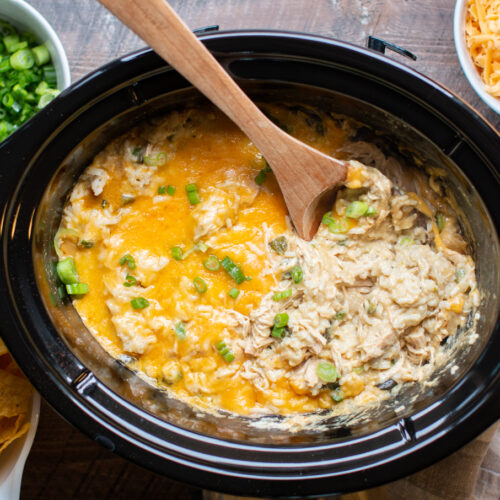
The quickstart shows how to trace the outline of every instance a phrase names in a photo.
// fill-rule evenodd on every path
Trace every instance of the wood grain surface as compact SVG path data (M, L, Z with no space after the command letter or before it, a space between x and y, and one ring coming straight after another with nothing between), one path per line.
M434 79L457 94L484 115L496 128L500 130L500 116L493 112L476 96L462 72L454 49L452 25L454 0L183 0L171 0L171 4L192 29L218 23L221 30L252 28L262 28L309 32L339 39L365 46L367 35L374 35L400 45L418 56L415 62L392 53L388 56L406 64ZM130 463L102 448L61 419L45 402L42 407L40 424L34 445L26 466L21 495L21 499L163 499L202 499L200 490L159 476ZM103 64L129 52L143 47L144 43L117 21L95 0L27 0L42 13L58 33L67 52L74 82ZM478 484L477 498L488 499L497 486L500 492L500 438L497 438L495 451L489 451Z

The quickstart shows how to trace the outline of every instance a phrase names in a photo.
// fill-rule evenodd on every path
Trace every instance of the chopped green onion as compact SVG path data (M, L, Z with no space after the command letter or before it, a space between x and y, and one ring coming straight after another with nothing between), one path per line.
M52 65L45 65L42 69L43 77L47 82L50 86L55 86L57 82L57 79L55 67Z
M332 221L328 226L329 233L330 232L336 234L342 234L348 231L349 227L349 222L345 219L342 219L338 220L332 220Z
M273 322L275 327L280 328L288 325L289 316L285 311L284 313L280 313L276 314L274 318L274 322Z
M346 239L337 241L336 244L340 246L346 246L346 245L348 241L347 237Z
M33 48L32 50L35 62L37 66L41 66L49 62L50 60L50 54L46 46L42 44Z
M144 162L144 158L143 151L142 147L136 146L132 151L132 155L136 157L136 162L139 164L143 164Z
M287 240L285 236L280 236L276 238L269 242L269 247L275 252L280 255L284 254L287 250L288 249L288 245Z
M273 298L274 301L280 301L285 299L291 297L292 293L292 289L291 288L286 290L275 293L272 298Z
M187 337L186 332L185 325L181 322L183 321L179 321L175 326L174 330L179 340L183 340Z
M37 86L35 89L35 94L42 96L42 95L46 93L46 92L49 88L48 83L45 81L41 81Z
M148 166L161 166L165 164L167 160L167 156L166 153L162 152L158 152L158 153L152 156L145 155L143 159L144 163Z
M303 271L300 265L296 264L290 271L291 276L294 283L296 284L300 283L303 279Z
M334 222L334 220L331 216L331 211L325 213L322 218L322 223L328 226L332 223Z
M241 284L246 278L241 268L237 265L227 256L221 261L221 264L224 269L233 279L237 284Z
M3 38L3 42L6 49L8 53L12 53L15 51L20 39L19 35L17 33L13 33L15 34L8 35Z
M455 280L457 283L461 281L464 277L466 273L466 272L464 268L458 268L455 273Z
M200 201L197 185L193 183L186 185L185 188L187 195L189 201L191 205L194 205L200 203L201 199Z
M57 231L54 237L54 248L56 253L59 258L61 258L63 254L60 248L60 244L59 241L62 237L67 236L78 236L79 234L77 230L66 228L62 228Z
M216 347L219 353L227 363L231 362L235 359L235 355L222 339L221 341L217 342Z
M267 177L268 173L272 172L272 171L269 165L266 160L266 166L262 169L259 172L255 178L255 183L259 186L263 184Z
M345 214L346 217L356 219L366 215L370 207L366 202L359 201L355 201L350 203L346 209Z
M127 274L125 280L125 281L123 284L124 286L129 287L136 285L137 281L137 280L134 276Z
M94 243L95 244L93 241L83 240L83 239L79 241L78 246L84 248L88 249L94 247Z
M69 295L83 295L88 293L89 292L89 288L88 284L84 283L74 283L70 284L66 284L66 290Z
M184 258L182 249L178 246L175 246L171 248L171 253L173 258L179 261L184 259L182 258Z
M273 326L272 330L271 331L271 336L274 338L282 338L285 334L285 327L279 327Z
M158 194L165 194L166 192L166 186L162 185L164 186L159 186L158 189Z
M79 278L74 260L72 257L67 257L57 263L56 267L57 273L61 281L65 284L75 284L79 282Z
M210 248L206 245L206 244L202 242L198 242L197 247L198 250L204 253Z
M399 239L398 244L403 247L409 246L409 245L413 244L413 240L412 238L407 236L404 236Z
M148 300L142 297L137 297L133 299L130 302L133 308L137 310L142 309L143 309L149 306L150 304Z
M200 277L198 276L193 279L193 283L197 291L201 294L206 292L207 290L207 283Z
M440 233L442 232L445 226L446 222L444 214L440 212L437 212L435 216L436 224Z
M175 194L176 188L174 186L170 185L168 185L167 188L167 194L170 194L168 195L173 196Z
M373 207L370 206L364 215L368 217L373 217L377 215L378 214L377 210Z
M132 270L136 268L136 263L134 257L130 254L125 254L125 255L121 257L120 262L119 260L120 265L122 265L126 264L128 267L128 268Z
M220 268L220 262L218 258L214 255L210 255L203 263L205 268L211 271L218 271Z
M367 300L365 304L366 313L371 315L375 313L377 308L377 304L368 300Z
M60 91L56 89L49 89L42 95L38 103L37 107L40 109L44 107L56 97L59 95Z
M332 398L334 402L339 403L344 400L345 397L343 392L339 389L335 389L337 390L334 390L330 393Z
M228 294L231 298L235 299L239 296L240 292L240 290L236 288L232 288L228 293Z
M338 377L337 371L333 363L327 361L323 361L318 363L316 370L317 375L322 382L328 383L332 383L336 381Z

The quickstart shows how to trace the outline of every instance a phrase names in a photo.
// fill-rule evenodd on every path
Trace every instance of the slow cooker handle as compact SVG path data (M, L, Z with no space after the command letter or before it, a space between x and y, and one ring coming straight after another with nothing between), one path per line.
M386 48L411 59L416 61L418 57L411 52L395 44L371 35L367 39L367 47L382 54L385 54L385 50Z

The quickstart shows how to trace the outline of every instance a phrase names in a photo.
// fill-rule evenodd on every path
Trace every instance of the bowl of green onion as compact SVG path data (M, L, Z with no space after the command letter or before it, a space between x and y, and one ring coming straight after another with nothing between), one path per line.
M71 84L71 79L68 61L63 47L55 32L43 16L23 0L0 0L0 142L22 125L38 111L49 103L62 90Z

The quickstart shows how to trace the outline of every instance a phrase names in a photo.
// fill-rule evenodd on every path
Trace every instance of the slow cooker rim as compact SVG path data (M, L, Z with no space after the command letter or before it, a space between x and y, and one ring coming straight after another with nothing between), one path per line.
M117 61L110 63L96 72L95 77L99 77L102 71L107 68L108 70L112 68L114 64L119 65L124 61L126 61L126 58L131 56L125 56L125 57ZM132 55L132 61L135 57L146 56L152 55L150 49L144 49L135 53L135 55ZM222 35L226 35L226 33L218 33L216 34L209 34L202 37L203 39L208 38L216 38ZM316 39L325 40L332 43L332 40L323 37L311 36L307 35L306 38L311 39ZM79 85L84 85L86 81L91 80L91 75L82 81L81 81L74 85L76 89ZM8 241L4 238L3 246L4 250L4 255L7 255L6 250L7 252L7 247ZM255 33L255 31L249 31L245 33ZM91 431L86 432L92 435L94 433ZM269 32L263 32L259 31L259 34L267 33ZM47 387L43 387L45 393L46 389L47 391ZM373 54L376 56L382 58L382 56L378 56L377 54ZM35 358L34 361L39 361L39 359ZM471 431L472 426L467 429ZM128 454L125 455L129 458L131 457ZM234 491L233 487L230 491ZM384 57L384 62L387 62ZM40 389L42 392L42 385ZM457 447L460 445L458 444L455 446ZM477 430L478 433L481 429ZM239 34L242 32L238 32L238 36ZM290 35L288 32L286 35ZM350 48L350 44L348 44ZM345 44L344 42L341 43ZM490 401L491 404L491 398ZM192 479L193 478L187 478Z

